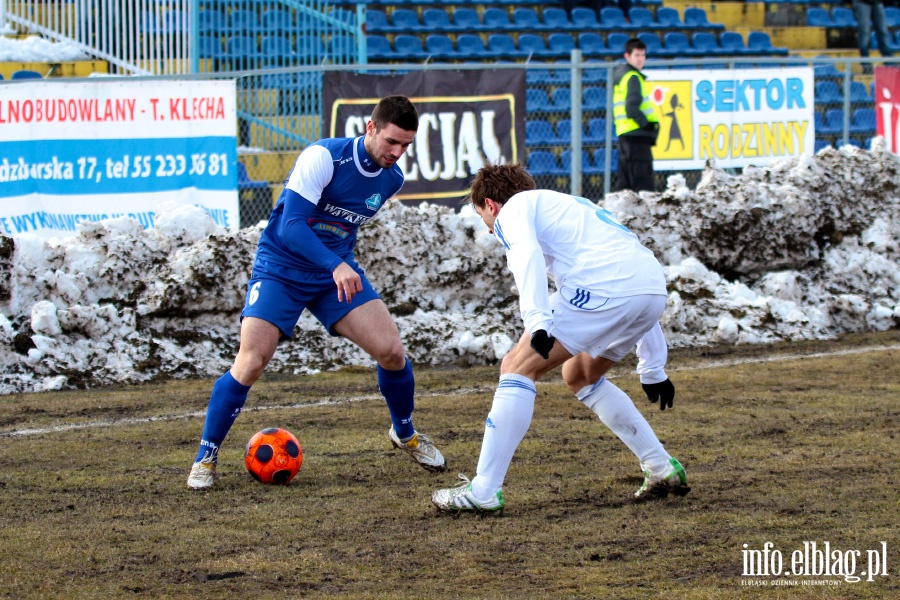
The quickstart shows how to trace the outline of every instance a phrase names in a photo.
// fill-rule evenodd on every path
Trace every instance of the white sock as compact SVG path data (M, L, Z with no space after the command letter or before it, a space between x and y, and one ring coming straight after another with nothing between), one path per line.
M477 500L486 500L491 498L502 486L514 452L530 427L537 391L533 380L517 374L503 374L500 379L486 423L482 447L475 477L472 481L472 492Z
M610 430L614 432L639 459L643 468L649 468L651 472L658 473L667 470L671 456L666 451L648 423L629 397L616 386L602 377L596 384L583 388L576 394L579 400L591 409Z

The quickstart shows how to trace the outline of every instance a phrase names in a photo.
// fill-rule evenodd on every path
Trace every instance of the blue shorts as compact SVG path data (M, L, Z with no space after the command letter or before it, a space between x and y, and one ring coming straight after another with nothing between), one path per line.
M292 269L257 259L254 264L241 317L253 317L262 319L276 325L282 334L282 339L290 339L294 328L303 310L308 309L333 337L337 335L333 330L335 323L359 306L380 297L367 279L362 269L355 262L347 261L361 277L362 291L356 294L350 302L337 302L337 287L330 272L314 272Z

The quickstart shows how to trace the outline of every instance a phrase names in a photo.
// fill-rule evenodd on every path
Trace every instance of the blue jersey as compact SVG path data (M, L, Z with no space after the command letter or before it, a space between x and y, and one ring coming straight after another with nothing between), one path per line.
M331 272L342 262L355 265L353 254L359 226L371 219L386 201L399 191L404 181L402 172L396 163L388 169L381 168L368 155L363 145L364 135L356 138L334 138L317 141L301 152L259 241L257 259L294 269Z

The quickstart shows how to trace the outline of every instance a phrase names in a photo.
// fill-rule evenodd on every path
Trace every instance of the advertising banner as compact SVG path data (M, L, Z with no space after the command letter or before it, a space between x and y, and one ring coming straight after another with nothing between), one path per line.
M455 206L465 197L472 177L486 162L524 162L525 98L525 70L498 70L494 71L441 71L413 72L402 76L364 75L342 72L326 73L324 78L323 101L323 132L326 137L354 137L362 134L376 104L384 96L399 94L409 97L419 111L419 128L414 142L398 163L405 176L405 183L397 198L406 201L422 201Z
M814 153L814 98L813 69L801 68L714 70L646 70L651 88L651 99L659 118L660 130L656 145L653 150L655 170L701 170L711 159L719 168L765 166L781 158Z
M15 235L30 233L49 238L74 234L76 223L130 215L146 227L153 227L156 207L163 201L204 206L219 225L235 229L239 226L236 163L236 110L234 81L137 81L101 79L84 82L41 81L0 86L0 234Z
M884 137L891 152L895 154L900 154L900 69L888 67L875 67L874 100L875 104L876 130L877 135Z

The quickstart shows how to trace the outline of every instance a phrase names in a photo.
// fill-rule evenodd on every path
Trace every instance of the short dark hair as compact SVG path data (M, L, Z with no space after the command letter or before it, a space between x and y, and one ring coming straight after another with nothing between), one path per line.
M535 181L527 171L520 163L508 164L493 164L488 162L478 171L470 189L469 200L475 206L480 209L484 209L486 197L500 204L504 204L515 194L524 191L536 189Z
M400 95L394 95L385 97L379 101L372 114L372 120L378 130L389 124L393 124L406 131L417 131L418 127L418 113L415 107L407 97Z
M647 51L647 46L643 41L638 38L632 38L625 43L624 50L625 54L631 54L635 50L642 50Z

